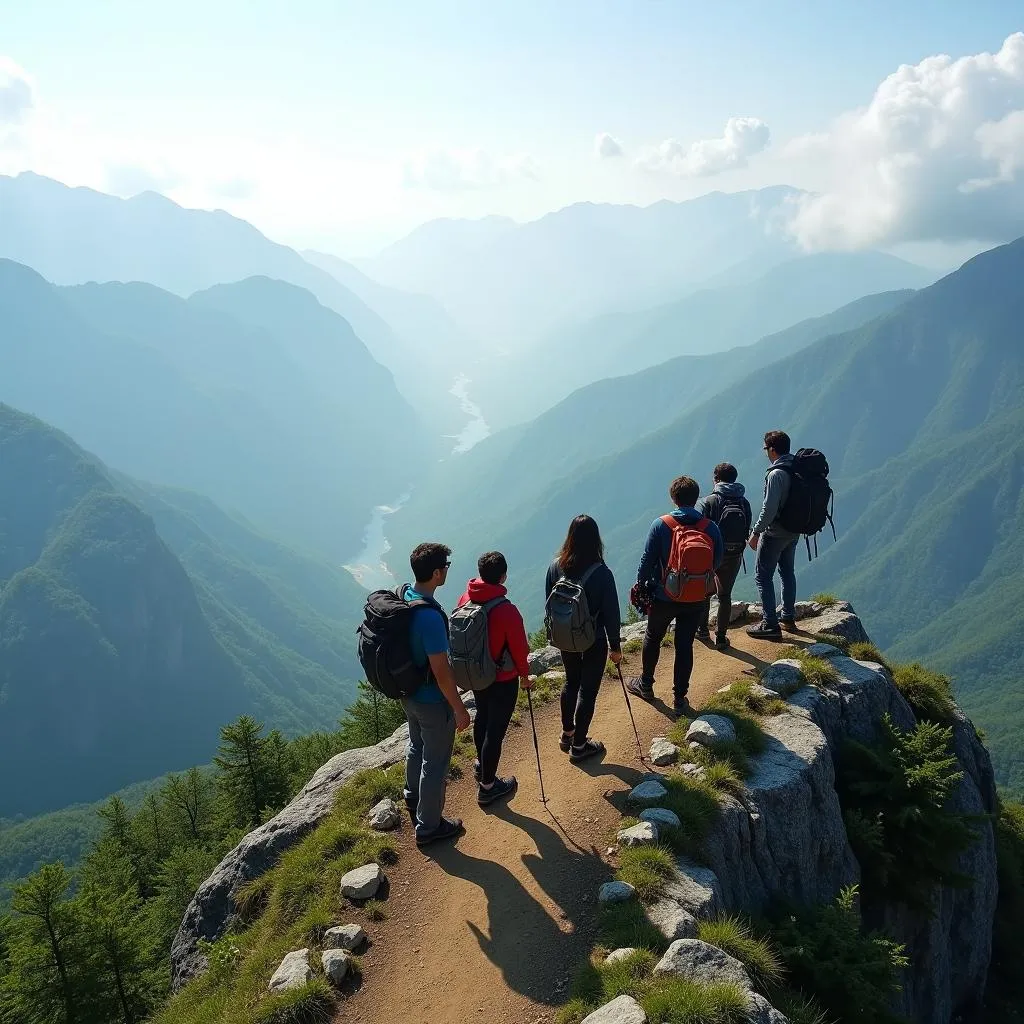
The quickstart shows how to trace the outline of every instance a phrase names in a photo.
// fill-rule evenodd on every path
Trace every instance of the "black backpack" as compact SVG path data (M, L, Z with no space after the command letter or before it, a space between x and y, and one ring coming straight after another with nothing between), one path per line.
M713 501L705 500L704 508L709 517L718 527L722 538L725 555L743 554L748 539L751 522L747 504L744 498L719 494L713 494Z
M438 608L436 604L420 599L406 602L404 594L407 588L403 586L398 591L378 590L369 595L364 608L364 621L358 628L358 656L369 684L386 697L396 700L410 696L431 678L429 666L417 666L413 661L410 640L412 619L416 609L425 607Z
M804 535L810 560L811 556L810 537L815 536L815 556L817 552L816 534L829 525L836 539L833 517L834 494L828 480L829 466L826 458L819 450L800 448L790 464L770 466L769 473L774 469L781 469L789 475L790 485L788 496L776 519L777 524L789 532Z

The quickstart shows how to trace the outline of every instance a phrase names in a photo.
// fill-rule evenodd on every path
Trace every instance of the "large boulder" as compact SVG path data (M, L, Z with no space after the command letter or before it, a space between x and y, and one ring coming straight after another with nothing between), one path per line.
M373 746L351 750L337 755L316 772L299 794L277 815L245 836L223 859L200 887L188 907L171 949L172 988L176 990L206 969L207 961L200 948L200 940L213 942L226 933L236 916L235 897L242 887L274 866L282 854L307 836L332 812L338 790L355 775L367 769L388 767L403 760L408 737L408 725L402 725L391 737Z
M313 977L313 973L309 963L309 948L304 948L287 954L271 978L268 987L271 992L278 993L301 987L311 981Z
M654 968L654 974L667 974L705 984L720 982L732 983L744 991L752 991L752 986L749 976L740 962L717 947L696 939L678 939L671 943L661 960Z
M730 743L736 741L736 731L733 722L725 716L716 714L706 714L698 717L691 723L686 734L687 743L696 743L711 748L720 743Z
M562 665L560 652L552 646L547 646L531 652L529 658L529 671L537 676L543 674Z
M842 603L833 607L825 608L817 615L807 620L803 627L808 631L819 634L825 633L839 636L850 642L867 641L869 637L860 619L853 611L850 605Z

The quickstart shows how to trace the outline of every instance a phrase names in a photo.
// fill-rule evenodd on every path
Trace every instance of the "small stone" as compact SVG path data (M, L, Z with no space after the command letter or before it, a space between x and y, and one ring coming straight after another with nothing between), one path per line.
M699 931L697 919L681 905L671 899L664 898L656 901L648 910L648 916L651 922L663 935L670 942L683 938L696 938Z
M341 895L352 900L367 900L375 896L384 880L385 876L379 865L372 863L345 873L341 881Z
M627 902L632 899L635 893L635 887L629 883L616 880L602 883L598 893L598 902L611 903Z
M801 663L795 659L781 659L768 666L764 671L760 680L760 685L777 694L789 695L797 691L805 685Z
M651 807L643 810L639 816L642 821L648 821L653 823L662 828L681 828L681 822L678 816L672 811L668 809L659 807Z
M672 764L677 760L679 753L679 747L664 737L655 737L652 742L650 750L650 756L651 762L657 766L666 766Z
M368 817L371 828L378 831L389 831L398 827L401 821L401 816L397 805L392 799L384 798L368 812Z
M623 947L615 950L609 953L606 957L605 963L615 963L625 959L637 952L636 948L630 947Z
M667 794L667 789L660 781L650 780L641 783L634 788L630 793L628 799L632 802L643 802L656 801L664 798Z
M354 950L363 945L367 940L367 936L363 928L357 924L349 924L341 926L333 927L324 932L324 944L325 948L333 949Z
M647 1024L648 1018L645 1012L638 1002L629 995L620 995L583 1019L582 1024Z
M343 982L348 973L352 956L347 950L339 949L329 949L322 953L321 960L325 975L333 985L338 986Z
M704 775L704 768L700 765L692 763L687 763L681 767L681 772L685 775L692 777L700 777ZM696 742L690 744L691 749L701 749L702 745Z
M831 644L823 642L817 642L805 648L805 654L809 656L818 657L827 659L842 656L844 652L839 648Z
M270 980L268 988L272 992L281 992L301 987L312 980L313 974L309 962L309 948L305 948L290 952L286 955Z
M692 743L699 743L705 746L712 747L718 743L733 742L736 738L735 728L731 720L721 715L707 714L699 717L692 722L686 734L686 739Z
M658 830L657 825L649 821L640 821L637 825L618 831L617 840L620 847L633 847L647 845L656 845L658 841Z

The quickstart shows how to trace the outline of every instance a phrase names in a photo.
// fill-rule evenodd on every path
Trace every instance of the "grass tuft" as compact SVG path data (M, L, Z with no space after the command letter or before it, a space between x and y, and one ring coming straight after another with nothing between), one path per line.
M649 1024L739 1024L748 1020L746 995L735 985L727 983L705 984L680 978L662 978L642 995L640 1001L647 1015Z
M370 922L379 922L387 919L388 915L384 904L380 900L372 899L365 903L362 909L365 916Z
M267 997L257 1005L251 1016L252 1024L326 1024L332 1019L335 996L328 982L322 978L315 978L302 987Z
M894 665L891 669L894 683L912 708L918 718L941 724L951 724L956 720L954 699L950 677L932 671L916 663Z
M675 874L675 858L672 850L664 846L638 846L621 849L619 859L619 868L616 874L617 879L633 884L642 900L648 901L654 898L662 891L665 881Z
M811 597L811 601L820 605L826 608L834 607L840 602L838 596L830 592L822 592L816 594Z
M665 950L667 943L662 934L651 922L642 904L636 900L625 903L601 905L599 912L598 931L598 940L602 947L611 950L627 947L657 951Z
M837 634L826 633L821 633L813 634L814 641L831 645L847 654L852 642ZM794 648L786 648L786 650L791 650ZM787 657L792 655L786 655Z
M874 644L866 641L860 641L850 644L847 654L852 658L859 661L873 662L882 666L891 672L892 668L884 656Z
M622 645L622 650L624 654L633 654L638 653L642 650L643 640L641 637L635 637L625 641Z
M787 646L778 652L778 660L795 660L799 662L801 673L806 684L821 688L835 687L839 681L839 674L837 669L825 658L807 654L806 649L794 646ZM831 643L827 639L822 642Z
M766 939L755 936L745 922L735 916L722 916L712 920L701 920L698 925L698 938L703 941L724 951L743 964L757 988L763 990L781 984L785 971L781 959L770 943Z

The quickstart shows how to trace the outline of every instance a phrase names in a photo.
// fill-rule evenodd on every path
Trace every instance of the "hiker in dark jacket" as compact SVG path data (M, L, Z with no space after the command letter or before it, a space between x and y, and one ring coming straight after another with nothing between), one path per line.
M715 585L719 603L715 645L718 650L726 650L730 645L726 634L730 621L733 587L743 560L752 522L752 511L743 485L737 482L737 468L725 462L716 465L713 474L714 486L711 494L701 499L695 508L718 526L723 539L724 553L721 563L715 573ZM711 596L705 603L703 621L697 632L698 639L710 641L709 624Z
M641 589L653 594L654 598L648 617L642 651L642 676L631 680L627 686L631 693L647 701L654 700L655 671L659 659L661 645L670 624L675 621L675 658L673 680L673 710L678 715L687 715L691 711L687 695L693 660L693 641L704 616L709 583L704 588L699 600L685 602L671 599L664 585L672 546L674 530L660 517L652 523L638 570L637 582ZM721 535L716 525L701 514L694 506L699 497L699 485L691 478L682 476L670 484L669 495L675 506L671 516L679 524L700 529L701 522L713 545L713 568L717 569L721 563L724 551Z
M755 583L763 610L761 622L747 630L749 636L759 639L782 639L780 624L794 630L796 593L795 558L799 535L786 530L777 521L789 495L791 480L787 467L792 465L791 440L787 433L777 430L765 433L763 449L772 464L766 475L763 507L752 529L749 545L756 552ZM777 569L782 581L782 616L777 613L774 578Z
M579 515L572 520L560 553L548 569L545 588L545 602L562 577L581 582L596 629L596 639L585 652L561 651L561 658L566 676L561 695L562 734L559 745L575 762L600 754L605 750L604 743L590 739L588 735L602 678L609 658L617 665L621 659L621 614L614 577L604 560L604 549L597 524L589 515Z
M497 773L503 742L516 706L520 684L527 690L531 687L529 676L529 644L522 616L516 606L506 599L490 608L487 619L488 650L497 667L495 682L483 690L474 690L477 711L474 723L474 739L477 755L474 771L478 784L478 804L485 806L505 797L513 797L518 785L516 777L500 778ZM501 552L487 552L478 559L479 577L468 582L466 591L458 601L459 609L470 602L481 606L490 601L506 598L507 563Z

